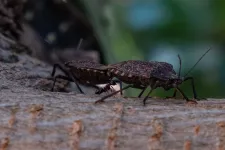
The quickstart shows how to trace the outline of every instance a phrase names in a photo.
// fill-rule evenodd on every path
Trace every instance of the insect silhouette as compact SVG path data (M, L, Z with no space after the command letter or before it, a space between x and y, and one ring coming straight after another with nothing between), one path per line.
M110 65L108 65L108 74L109 74L114 77L127 84L129 84L125 87L121 89L103 97L95 102L96 103L103 102L106 98L110 97L119 92L129 88L135 88L142 89L142 91L139 95L138 97L141 97L145 90L149 87L151 88L147 95L143 100L143 104L145 105L147 99L154 89L161 87L166 91L172 89L170 88L175 88L175 91L173 96L176 96L176 91L179 91L183 97L188 102L194 103L196 104L198 103L194 100L190 100L179 87L179 85L183 83L184 81L191 80L193 95L194 93L194 99L198 99L197 96L194 83L194 78L192 77L186 77L190 72L198 63L209 51L211 49L208 49L196 63L188 72L184 77L180 77L181 67L181 60L179 54L178 56L180 64L179 73L177 74L174 70L172 65L168 63L164 62L152 61L148 62L136 60L130 60Z
M111 89L111 85L116 85L117 80L112 80L112 75L111 77L108 73L107 75L107 70L105 69L105 65L88 60L72 60L74 61L70 61L63 64L65 65L58 64L54 64L53 69L51 75L54 79L53 85L51 91L55 90L54 89L55 84L58 78L59 79L63 79L75 83L80 93L84 93L79 84L85 85L93 87L97 89L96 94L100 94L107 91ZM60 69L65 75L57 75L54 77L56 69L56 68ZM97 84L107 84L105 87L101 88L98 87ZM122 87L122 83L120 81L120 87ZM80 43L78 47L80 46L81 42Z

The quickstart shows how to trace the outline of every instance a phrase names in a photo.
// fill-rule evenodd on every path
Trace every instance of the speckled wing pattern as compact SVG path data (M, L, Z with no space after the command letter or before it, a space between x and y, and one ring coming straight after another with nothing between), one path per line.
M129 61L124 61L119 63L108 65L108 68L111 69L111 73L113 69L113 73L116 74L124 74L124 76L131 77L135 79L144 78L149 78L151 74L150 73L154 68L154 64L150 62L146 62L138 60L127 60Z
M100 69L105 69L104 66L104 65L91 61L87 60L74 60L72 61L67 62L66 61L65 66L73 68L81 68L94 69L98 69L102 70Z
M178 77L175 71L174 70L172 65L168 63L164 62L155 62L155 69L152 70L151 75L151 76L156 77L160 79L166 80L169 79L177 79Z
M162 79L177 78L176 72L174 70L172 65L165 62L152 61L148 62L137 60L128 60L130 61L126 61L110 65L108 66L111 68L116 68L116 70L120 72L124 72L126 75L130 74L133 76L141 76L147 78L154 77Z

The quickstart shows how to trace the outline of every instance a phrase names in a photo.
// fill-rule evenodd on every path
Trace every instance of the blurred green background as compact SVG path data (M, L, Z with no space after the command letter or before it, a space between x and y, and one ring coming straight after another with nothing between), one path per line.
M182 61L182 74L184 75L195 63L202 55L205 51L211 47L212 50L206 55L191 73L190 75L195 78L196 87L199 97L213 97L217 98L225 96L224 86L225 87L224 53L225 39L225 0L174 0L170 1L164 0L104 0L106 1L98 0L91 1L89 0L81 0L95 29L95 33L104 51L104 56L109 64L125 60L143 60L148 61L153 60L160 61L164 61L172 64L177 72L180 64L176 55L180 54ZM188 96L192 96L192 91L189 81L181 86L182 88ZM161 96L167 96L172 94L172 91L166 92L160 89L154 92L154 95ZM129 95L135 96L138 94L136 89L129 92Z
M68 41L72 41L75 37L71 38L72 35L78 35L85 32L87 36L91 31L97 41L101 50L101 62L106 64L115 63L126 60L163 61L172 64L178 73L179 63L177 56L179 54L182 60L182 74L183 76L198 60L210 47L211 50L199 63L189 75L194 77L196 86L197 93L199 97L209 97L220 98L225 96L225 71L224 67L225 61L224 51L225 45L225 0L42 0L38 1L32 0L28 0L33 3L37 3L34 8L28 7L28 9L39 10L36 12L43 15L37 19L40 21L33 22L39 30L40 36L44 37L47 31L46 26L52 30L58 18L69 18L76 17L81 22L83 22L83 28L78 28L72 27L75 32L70 32L69 38L64 36L53 44L62 43L67 46ZM188 81L180 86L188 96L192 97L192 92L191 83ZM172 95L172 91L165 92L161 89L157 89L153 94L159 96L168 96ZM140 90L132 89L127 91L129 96L137 96ZM62 14L60 11L66 8L72 16L67 13ZM41 18L52 15L47 20ZM53 7L53 3L58 3L57 7ZM54 9L55 11L49 15L49 11ZM48 3L48 7L40 8ZM76 37L76 45L80 37ZM98 49L97 45L94 49ZM60 8L65 5L65 8ZM75 25L77 21L75 18Z

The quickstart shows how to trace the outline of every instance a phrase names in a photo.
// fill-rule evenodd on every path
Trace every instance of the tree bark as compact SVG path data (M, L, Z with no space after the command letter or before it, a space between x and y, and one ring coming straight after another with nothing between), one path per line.
M50 92L50 88L52 81L47 79L50 75L52 67L45 64L25 54L18 55L11 52L0 49L1 60L0 65L0 137L1 141L0 149L4 150L8 149L13 150L42 150L51 149L55 150L70 149L76 150L80 149L85 150L99 150L103 149L112 150L116 149L123 150L159 150L163 149L170 150L179 149L189 150L193 149L204 150L225 150L225 104L224 99L209 99L205 101L199 101L197 105L187 105L184 100L179 100L171 99L167 100L161 99L148 99L146 106L143 106L142 99L134 98L110 97L104 103L98 104L93 103L101 97L91 93L84 95L73 92L68 93L58 92Z

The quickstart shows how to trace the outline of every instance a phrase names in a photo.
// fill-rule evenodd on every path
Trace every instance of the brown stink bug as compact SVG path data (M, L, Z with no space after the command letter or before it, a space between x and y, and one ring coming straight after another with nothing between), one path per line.
M73 60L75 61L70 61L65 63L64 66L63 66L59 64L54 64L54 65L51 76L53 77L57 68L59 68L63 73L64 71L65 76L61 75L58 75L54 77L54 81L53 85L52 90L53 91L55 84L56 80L60 78L61 79L67 80L75 83L81 93L84 93L81 89L79 85L80 84L89 86L93 87L97 89L96 94L100 94L109 90L111 85L115 85L117 81L116 80L112 80L112 76L108 75L104 65L92 61L86 60ZM108 84L103 88L102 89L95 85L97 85L98 84Z
M184 98L185 98L187 102L192 102L196 104L197 102L193 100L189 100L188 98L179 87L179 85L183 83L184 81L191 80L194 97L194 99L197 99L197 96L194 84L194 80L193 77L186 77L186 76L196 65L210 49L204 53L204 54L198 61L190 70L184 77L180 77L181 64L181 60L179 56L180 64L179 74L177 75L173 68L171 64L164 62L152 61L148 62L136 60L130 60L122 62L116 64L108 65L108 75L115 77L121 81L129 85L104 97L97 101L96 102L96 103L101 102L105 99L119 92L129 88L135 88L142 89L142 91L139 95L138 97L140 97L147 88L149 86L151 89L145 98L144 97L143 104L145 105L147 99L153 90L161 86L164 90L168 90L174 87L176 91L175 91L174 95L175 97L177 91L179 91L183 97Z

